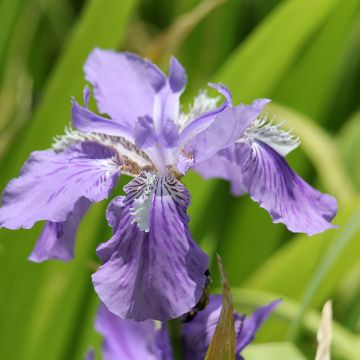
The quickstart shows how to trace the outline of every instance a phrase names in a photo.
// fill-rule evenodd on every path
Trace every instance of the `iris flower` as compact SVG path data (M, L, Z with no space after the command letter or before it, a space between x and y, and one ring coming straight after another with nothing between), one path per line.
M174 359L170 341L165 323L160 324L152 320L148 320L143 322L137 322L130 320L123 320L107 310L105 306L101 305L97 315L95 327L97 331L103 335L104 339L102 349L102 355L104 360L111 360L120 359L127 360L138 359L161 360L170 360ZM211 295L209 304L205 310L198 312L192 320L183 324L181 339L181 349L185 360L203 360L209 346L219 319L222 305L222 295ZM257 308L251 316L247 317L234 312L236 344L236 360L243 359L240 354L246 346L250 344L259 328L278 304L278 300L267 305Z
M90 92L86 87L84 94L84 106L72 100L72 128L56 139L50 150L32 152L18 178L11 180L4 191L0 211L0 226L11 229L30 228L38 221L46 220L43 231L30 257L32 261L39 262L49 259L71 260L78 225L91 204L109 198L122 173L135 177L124 188L126 194L113 199L107 209L106 217L113 230L112 238L99 246L96 252L103 263L92 277L95 290L108 309L121 317L140 321L151 318L161 320L177 317L192 309L201 296L207 279L208 258L192 239L188 226L187 208L190 202L190 194L179 180L191 167L207 178L214 176L230 180L235 194L247 193L269 211L275 222L284 222L290 230L312 234L332 227L331 220L336 212L336 202L332 197L317 192L296 175L282 157L298 145L298 141L275 125L267 123L260 116L269 99L259 99L248 105L233 106L230 91L224 85L210 84L224 100L218 107L218 98L211 98L201 91L187 113L180 110L179 100L187 81L184 69L175 58L171 58L168 77L149 61L133 54L94 49L85 65L86 78L93 86L98 109L104 116L97 115L88 108Z

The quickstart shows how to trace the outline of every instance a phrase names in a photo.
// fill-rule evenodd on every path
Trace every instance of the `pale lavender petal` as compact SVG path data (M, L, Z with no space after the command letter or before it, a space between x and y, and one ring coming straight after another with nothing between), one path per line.
M181 147L185 146L190 140L203 131L216 119L216 117L229 107L232 107L231 96L230 92L224 85L218 84L209 83L210 86L216 89L219 93L223 95L226 99L222 105L215 109L211 111L205 113L190 122L182 131L179 138L179 143Z
M127 127L120 123L115 122L110 119L105 118L97 115L85 107L80 106L73 98L72 100L72 123L75 128L80 131L85 133L94 132L110 135L121 136L131 140L133 139L133 130Z
M0 209L0 227L5 227L10 229L31 228L36 221L45 220L58 223L65 221L73 211L76 203L81 197L85 197L91 202L97 202L107 198L118 180L120 173L120 160L113 149L93 142L82 142L61 153L56 153L51 150L33 152L23 168L19 177L10 181L3 194L2 205Z
M330 228L334 228L331 222L337 211L337 205L336 201L332 196L321 193L313 188L297 175L289 166L283 157L267 145L259 141L255 141L251 145L245 144L238 144L247 151L247 157L244 156L242 167L244 179L244 183L252 199L259 203L261 207L267 210L275 223L284 223L291 232L302 232L311 235L322 232Z
M154 321L150 320L142 322L137 322L130 320L124 320L112 313L102 304L98 312L95 325L98 332L102 334L104 338L102 353L104 360L137 360L141 359L152 360L172 360L173 356L171 350L170 343L165 324L162 329L156 330Z
M177 146L179 137L179 130L178 126L174 123L174 121L169 118L165 118L163 122L160 134L160 141L162 145L166 148L171 148Z
M170 176L156 178L153 189L148 198L143 201L143 212L140 217L145 225L148 215L149 231L142 231L133 214L135 204L144 191L147 185L142 174L126 186L127 198L117 198L110 204L107 218L113 227L114 235L108 242L99 246L98 255L104 263L93 276L93 282L96 290L102 300L110 310L123 318L134 319L138 321L149 319L165 320L177 317L185 313L195 306L201 296L206 280L205 272L208 266L208 258L192 240L188 227L188 218L186 211L189 204L189 193L177 180Z
M86 79L92 83L94 87L94 94L100 112L108 114L114 122L121 124L132 131L138 116L152 115L155 94L165 85L166 79L163 73L151 62L131 53L118 53L107 50L95 49L89 56L85 65L85 69Z
M56 259L66 261L73 259L74 245L78 227L83 216L84 216L90 205L90 201L85 198L80 198L75 205L74 210L68 217L66 221L57 223L48 221L45 225L38 241L28 259L34 262L41 262L50 259Z
M209 159L194 165L192 169L200 174L203 178L207 179L216 178L223 179L229 181L231 186L231 191L233 195L238 196L246 193L246 189L243 183L242 174L241 170L239 166L230 161L225 157L220 154L217 154Z
M263 323L265 322L272 312L279 304L282 300L276 300L264 306L260 307L255 310L251 316L247 317L243 320L243 322L241 318L240 323L236 333L236 352L239 353L254 339L256 333Z
M219 151L233 144L240 139L246 129L256 118L262 111L262 108L257 102L256 105L245 105L241 104L236 107L229 107L216 116L215 120L203 131L190 140L186 148L187 151L191 152L196 163L209 159ZM263 101L263 105L265 105L267 101Z

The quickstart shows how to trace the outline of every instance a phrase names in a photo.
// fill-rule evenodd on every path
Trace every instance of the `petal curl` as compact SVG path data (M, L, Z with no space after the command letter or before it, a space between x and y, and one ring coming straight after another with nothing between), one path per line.
M45 220L58 223L65 221L73 211L75 205L81 197L85 197L91 202L97 202L107 198L119 178L121 164L116 152L111 148L92 142L85 142L74 145L62 153L56 153L51 150L33 152L23 168L19 177L10 181L3 194L2 205L0 209L0 227L5 227L10 229L31 228L36 221Z
M133 360L137 359L160 360L172 360L173 358L165 323L160 330L156 330L154 321L150 320L142 322L137 322L130 320L124 320L112 313L102 304L99 309L96 320L96 330L104 336L102 354L104 360Z
M78 227L83 216L84 216L90 205L90 201L85 198L80 198L75 205L74 210L68 217L66 221L57 223L48 221L45 225L38 241L28 259L34 262L41 262L50 259L56 259L66 261L73 259L74 245Z
M337 211L337 205L336 201L332 196L321 193L313 188L297 175L289 166L283 157L266 144L259 141L254 141L251 145L245 144L237 144L248 154L243 158L242 168L245 185L252 199L260 204L260 206L267 210L275 223L284 223L291 232L302 232L311 235L322 232L330 228L336 227L330 223Z
M175 318L185 313L195 306L201 296L206 280L205 272L208 267L208 258L192 240L188 226L188 218L186 211L189 204L189 193L178 181L171 176L164 176L153 179L153 186L148 187L143 174L126 185L127 196L117 198L110 204L107 216L109 224L113 226L113 236L108 242L98 247L98 254L104 264L98 270L93 276L94 287L101 299L110 310L121 317L140 321L148 319L166 320L170 318ZM143 198L142 226L135 221L133 208L137 206L136 200L145 195L149 198ZM141 230L145 226L146 216L148 216L149 230L145 231Z

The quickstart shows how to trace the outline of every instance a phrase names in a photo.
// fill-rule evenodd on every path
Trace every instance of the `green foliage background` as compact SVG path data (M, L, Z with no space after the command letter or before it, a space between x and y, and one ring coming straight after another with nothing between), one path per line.
M269 111L287 122L303 140L302 146L288 157L289 162L305 179L317 187L336 196L339 201L338 229L312 237L291 234L281 225L272 224L268 214L246 197L234 198L230 196L228 184L218 180L204 181L193 172L183 180L192 192L191 227L195 239L212 256L213 289L219 286L215 254L221 255L232 288L235 305L240 311L249 311L258 305L278 297L284 298L284 302L260 332L256 344L248 348L247 359L314 359L317 331L322 304L329 298L334 302L334 326L333 349L334 359L360 360L360 197L360 115L359 111L360 85L360 0L137 0L0 0L0 189L17 174L31 151L49 148L53 136L62 132L70 120L70 96L80 97L84 85L82 65L92 48L99 47L131 50L150 57L166 70L169 54L174 52L188 70L189 82L183 101L185 108L194 95L210 81L219 81L229 86L236 100L248 102L257 97L269 97L275 100ZM41 230L41 224L31 230L9 231L0 229L0 359L48 360L81 359L90 345L98 349L101 339L93 330L93 320L98 302L89 278L96 265L95 246L109 237L109 230L104 220L105 202L93 207L80 227L75 259L69 263L47 262L39 265L28 262L27 258Z

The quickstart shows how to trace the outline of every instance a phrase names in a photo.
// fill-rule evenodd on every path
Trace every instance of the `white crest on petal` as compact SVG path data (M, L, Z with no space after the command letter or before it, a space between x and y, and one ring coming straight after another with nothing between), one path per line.
M280 154L280 155L285 156L297 147L299 146L300 142L299 138L295 136L289 131L284 131L281 127L284 123L284 121L278 123L274 123L274 117L269 122L266 114L257 118L250 126L245 132L243 136L238 142L250 142L254 140L258 140L266 144L272 148Z
M108 146L116 150L119 156L124 162L122 173L134 176L139 174L144 167L154 166L147 155L134 144L119 136L114 136L98 133L84 133L69 127L65 129L64 134L55 137L52 146L55 152L61 152L68 148L69 146L86 141L95 142L105 146Z
M179 126L180 130L182 129L193 120L203 114L216 109L217 105L220 100L220 97L213 98L208 96L206 90L201 90L198 95L194 99L193 104L189 105L189 110L187 113L181 112L179 116L175 123Z
M133 202L134 206L131 208L131 214L134 216L133 223L136 222L140 230L147 232L149 231L150 219L151 208L152 202L152 198L156 187L157 177L155 174L148 172L144 172L140 175L143 185L140 194Z

